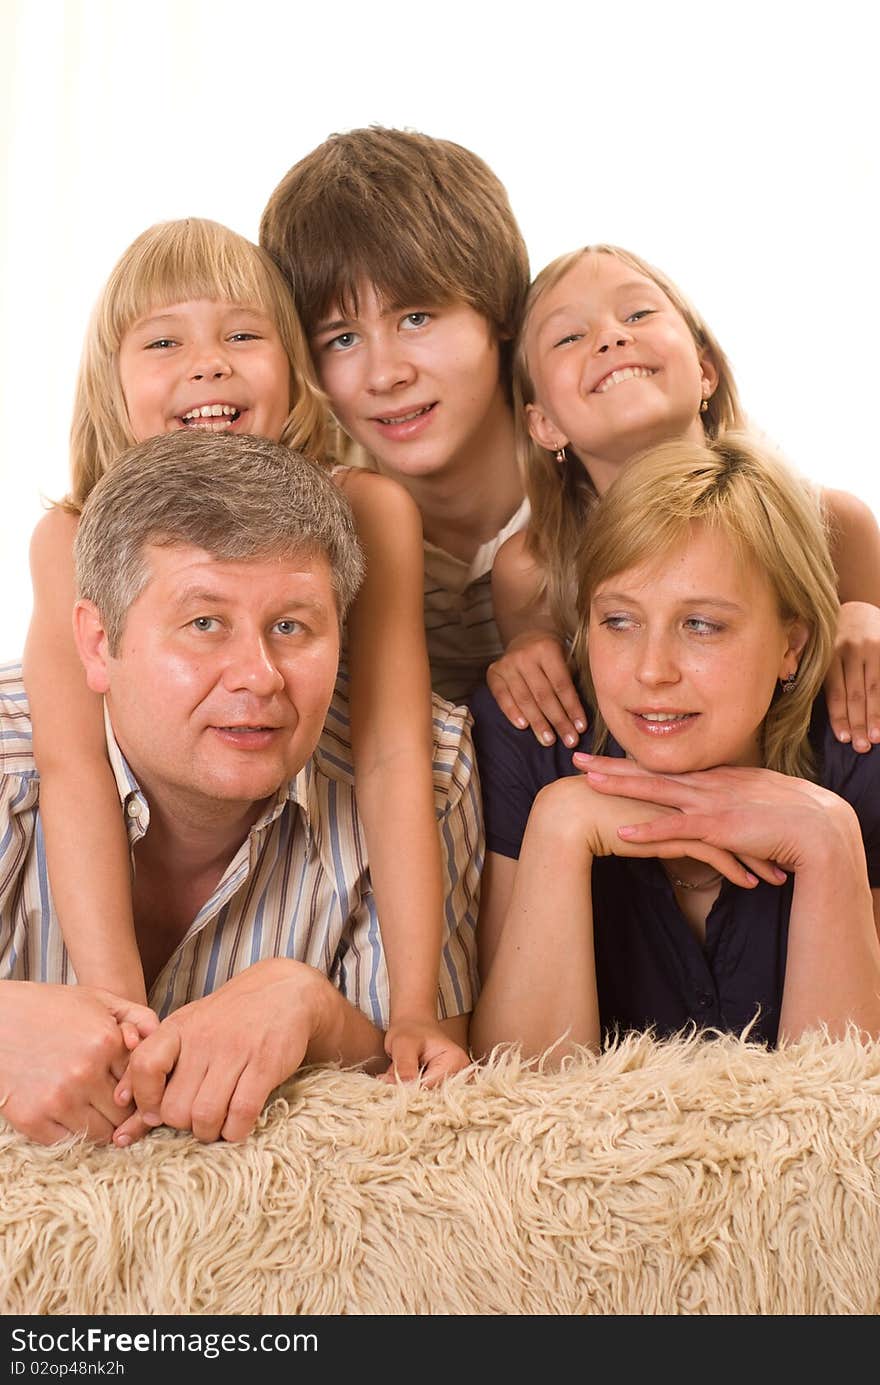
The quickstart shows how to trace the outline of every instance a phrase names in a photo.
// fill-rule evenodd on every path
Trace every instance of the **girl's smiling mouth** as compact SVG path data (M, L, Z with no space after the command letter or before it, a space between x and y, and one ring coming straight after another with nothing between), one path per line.
M196 406L177 417L184 427L198 430L215 432L227 430L241 417L241 408L231 403L217 402Z

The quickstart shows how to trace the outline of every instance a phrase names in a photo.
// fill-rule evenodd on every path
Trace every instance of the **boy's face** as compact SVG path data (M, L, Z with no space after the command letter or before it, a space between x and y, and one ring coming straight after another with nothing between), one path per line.
M317 325L311 344L320 381L344 430L376 459L382 471L412 480L458 474L464 479L480 466L499 426L509 417L500 375L499 345L490 323L470 306L459 301L443 305L412 304L390 308L369 285L359 289L359 313L352 317L337 303Z

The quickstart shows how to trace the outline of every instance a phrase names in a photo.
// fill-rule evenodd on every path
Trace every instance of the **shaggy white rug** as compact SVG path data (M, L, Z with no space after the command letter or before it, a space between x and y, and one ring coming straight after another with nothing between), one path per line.
M189 1137L160 1130L127 1152L69 1144L48 1150L28 1144L0 1121L0 1291L5 1314L362 1314L546 1315L615 1314L875 1314L880 1308L880 1045L812 1036L782 1051L768 1052L735 1039L657 1043L639 1035L595 1057L581 1054L559 1074L542 1074L509 1053L432 1091L382 1085L361 1073L323 1070L300 1075L270 1104L253 1138L239 1146L201 1146Z

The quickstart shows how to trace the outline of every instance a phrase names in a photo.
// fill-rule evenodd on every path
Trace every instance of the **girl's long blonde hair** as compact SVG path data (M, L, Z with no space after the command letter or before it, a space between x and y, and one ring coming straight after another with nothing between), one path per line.
M146 230L126 250L110 274L92 314L83 349L75 395L71 435L71 489L62 506L78 514L95 483L122 453L137 442L132 432L119 378L118 359L122 337L137 320L157 308L198 299L234 302L257 307L274 321L290 363L290 411L280 441L316 460L324 460L326 401L315 379L308 348L286 282L268 254L236 232L210 220L190 218L156 224Z
M754 438L739 432L726 432L702 445L679 439L659 445L633 459L596 504L578 556L578 608L581 613L571 652L588 698L595 710L596 698L589 667L589 632L591 601L598 586L618 574L649 562L659 566L686 541L694 525L701 525L732 543L740 560L765 575L773 588L781 621L802 621L810 633L799 658L796 681L790 691L778 688L762 726L762 756L765 767L798 777L813 777L814 765L807 736L813 703L820 691L833 649L839 609L835 574L818 496L813 488ZM599 715L594 721L594 747L601 748L607 732Z
M560 631L570 636L576 623L574 570L588 516L598 496L585 468L568 450L562 466L530 437L526 421L526 405L535 402L536 390L527 365L525 342L530 318L542 296L556 285L584 254L612 255L637 272L652 280L684 318L700 355L707 354L718 371L718 384L702 417L707 438L712 439L725 429L746 426L730 364L711 330L678 288L660 271L631 252L609 244L595 244L570 252L555 259L538 274L530 289L514 355L514 394L518 460L532 511L526 538L528 550L543 572L543 588Z

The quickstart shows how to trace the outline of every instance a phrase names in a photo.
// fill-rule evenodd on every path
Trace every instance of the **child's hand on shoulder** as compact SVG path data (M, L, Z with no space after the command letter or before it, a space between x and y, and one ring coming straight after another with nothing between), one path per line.
M428 1087L435 1086L444 1078L462 1070L471 1064L471 1059L467 1052L448 1035L437 1020L429 1018L422 1019L413 1017L403 1019L390 1025L385 1038L385 1050L390 1060L389 1068L378 1080L391 1084L400 1081L421 1080L421 1084Z
M575 747L587 724L585 711L576 692L568 666L562 638L546 630L537 629L521 633L510 641L504 654L488 667L486 681L499 706L511 723L521 729L531 728L537 739L544 745L552 745L557 733L567 747Z
M831 727L838 740L852 745L857 752L864 753L880 742L880 608L867 602L851 601L841 605L833 657L825 682L825 691Z

